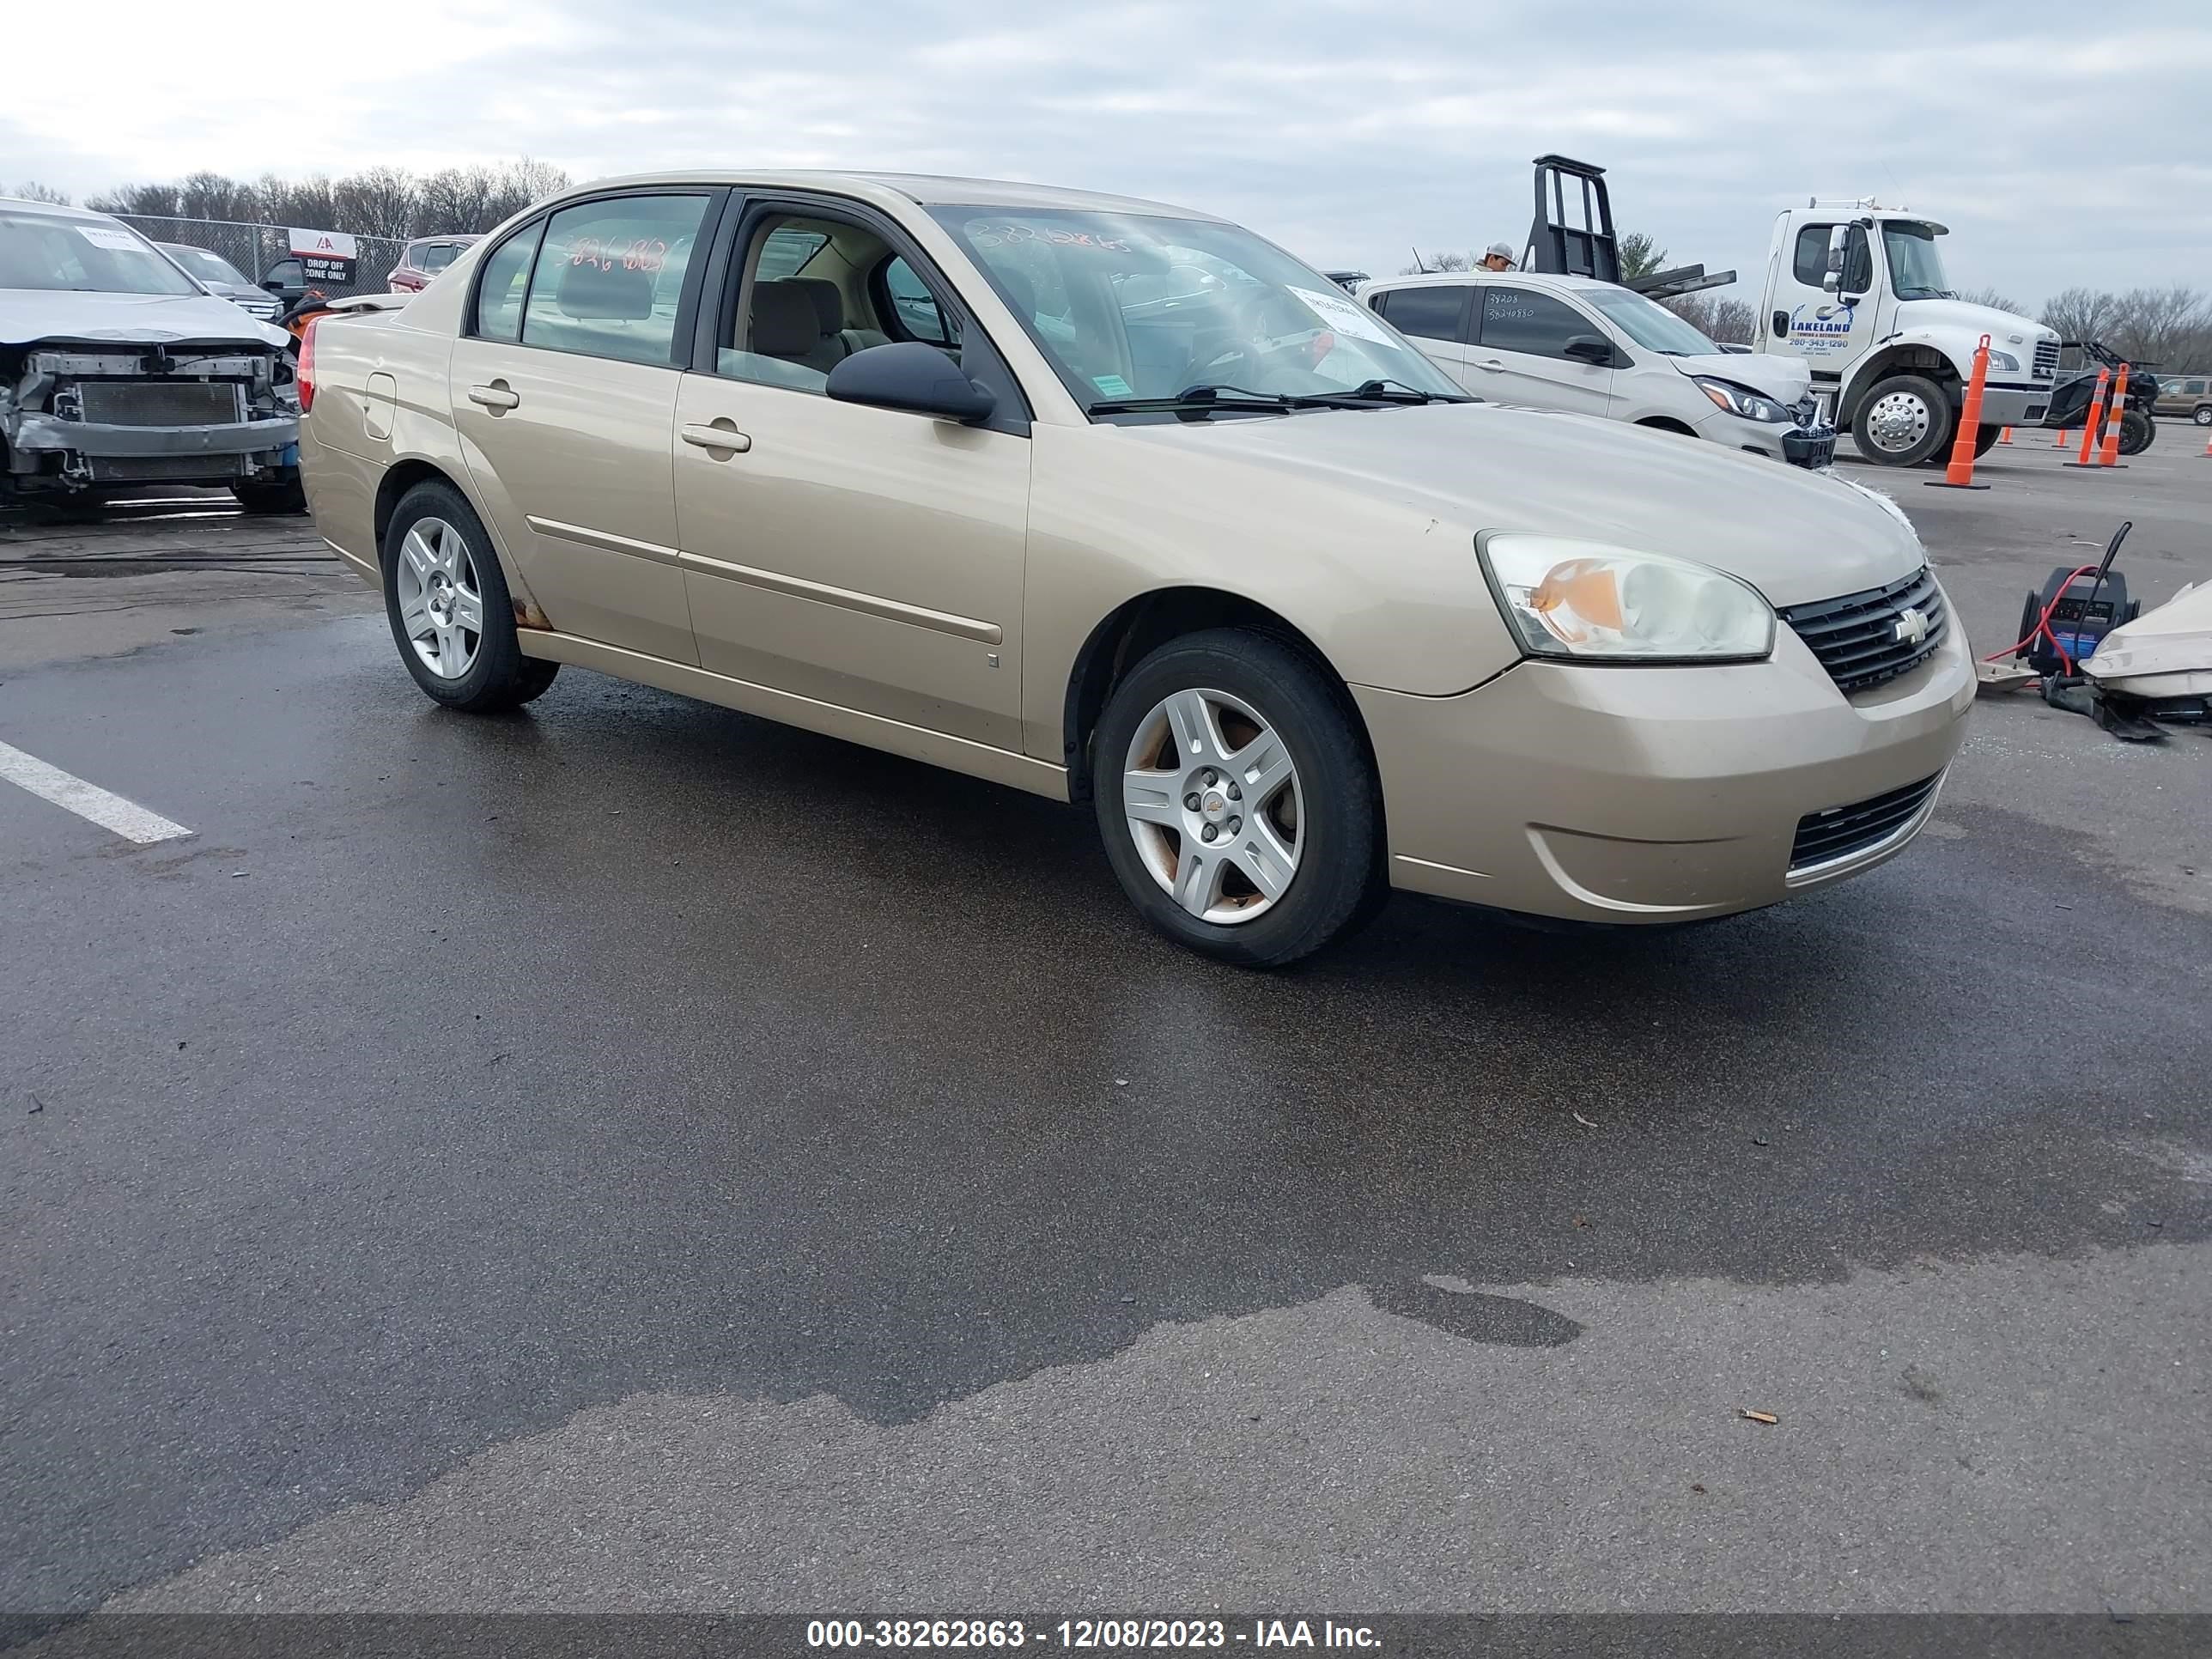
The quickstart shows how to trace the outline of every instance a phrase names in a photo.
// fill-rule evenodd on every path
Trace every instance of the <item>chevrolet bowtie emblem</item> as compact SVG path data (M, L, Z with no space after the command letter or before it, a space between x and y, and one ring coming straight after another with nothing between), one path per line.
M1925 615L1917 608L1908 607L1900 612L1894 624L1894 639L1899 642L1917 644L1925 641L1930 624Z

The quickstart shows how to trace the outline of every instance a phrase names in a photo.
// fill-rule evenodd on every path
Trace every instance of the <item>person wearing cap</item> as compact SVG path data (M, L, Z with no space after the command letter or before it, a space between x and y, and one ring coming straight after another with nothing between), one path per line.
M1516 264L1510 246L1502 240L1491 245L1480 261L1480 268L1493 271L1504 271L1516 269Z

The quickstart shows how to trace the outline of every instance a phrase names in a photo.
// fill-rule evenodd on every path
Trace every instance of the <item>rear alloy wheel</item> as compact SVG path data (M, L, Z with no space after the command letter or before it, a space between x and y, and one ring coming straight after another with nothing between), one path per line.
M1170 642L1145 659L1115 690L1093 739L1093 788L1101 833L1123 889L1158 929L1200 952L1244 966L1279 967L1313 952L1365 918L1385 895L1380 866L1379 804L1373 768L1341 693L1305 654L1272 637L1243 629L1214 629Z
M1851 423L1854 441L1863 458L1885 465L1901 466L1917 465L1938 454L1953 433L1954 414L1943 388L1924 376L1908 374L1892 376L1875 386L1860 401Z
M2194 424L2200 427L2212 427L2212 405L2200 405L2192 411L2191 419Z
M426 482L404 496L386 530L383 557L387 617L404 661L419 686L435 701L464 712L487 713L509 710L541 695L552 684L559 665L521 655L505 578L480 522L464 498L447 483Z

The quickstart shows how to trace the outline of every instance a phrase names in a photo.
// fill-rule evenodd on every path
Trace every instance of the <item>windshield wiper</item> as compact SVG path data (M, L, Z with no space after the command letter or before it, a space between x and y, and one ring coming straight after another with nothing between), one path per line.
M1363 383L1348 392L1336 395L1346 398L1422 405L1431 402L1460 403L1477 401L1471 395L1428 392L1399 380L1375 379Z
M1279 413L1308 409L1361 409L1378 404L1417 404L1475 401L1472 398L1430 393L1403 383L1377 379L1341 392L1267 393L1226 385L1200 384L1187 387L1172 397L1103 400L1087 404L1088 413L1161 412L1201 414L1217 411Z
M1284 394L1258 392L1232 386L1200 383L1169 397L1119 398L1095 401L1085 406L1088 413L1155 412L1159 411L1205 413L1217 410L1281 413L1300 405Z

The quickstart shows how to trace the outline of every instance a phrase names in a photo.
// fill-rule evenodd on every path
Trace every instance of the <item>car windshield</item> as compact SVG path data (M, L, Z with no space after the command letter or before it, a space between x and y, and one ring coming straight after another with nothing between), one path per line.
M1718 356L1720 348L1692 325L1664 307L1626 288L1603 286L1580 290L1577 296L1588 301L1638 344L1665 356Z
M179 295L199 294L198 285L149 245L118 223L16 213L0 213L0 289Z
M1949 289L1933 231L1927 225L1906 222L1884 222L1882 230L1884 245L1890 266L1893 289L1901 299L1954 298Z
M1463 398L1465 394L1377 315L1354 302L1331 281L1249 231L1226 222L1106 212L952 206L932 210L980 267L1084 407L1172 397L1196 386L1276 398L1342 395L1380 380L1415 398Z
M164 248L190 272L204 282L216 283L241 287L252 286L241 272L218 256L206 250L183 245L163 245Z

